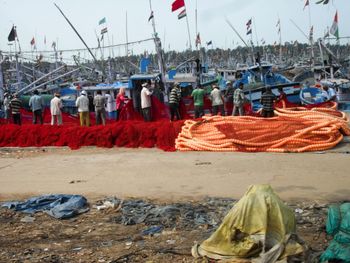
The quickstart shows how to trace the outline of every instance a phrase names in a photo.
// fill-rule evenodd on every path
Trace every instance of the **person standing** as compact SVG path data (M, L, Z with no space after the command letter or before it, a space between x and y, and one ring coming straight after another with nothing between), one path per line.
M51 125L55 125L55 119L57 124L58 125L62 125L62 114L61 109L63 106L62 102L60 98L60 94L55 92L54 97L50 102L51 121Z
M95 108L96 121L96 125L100 125L102 121L103 126L106 122L105 114L106 116L105 107L106 100L104 96L102 96L102 92L99 90L93 100L93 104Z
M109 91L111 92L105 94L106 100L106 110L108 119L113 120L117 119L116 118L116 101L114 96L115 96L113 91Z
M217 85L213 85L213 89L210 94L210 96L212 103L212 115L217 115L220 110L221 116L225 116L224 103L222 95L220 90L218 86Z
M282 87L280 87L278 88L279 96L277 100L280 101L287 101L287 96L285 92L284 92Z
M335 92L334 88L325 86L324 89L327 93L328 97L328 101L336 101L337 97L336 96L336 92Z
M271 89L272 88L268 86L267 85L266 90L262 95L261 97L262 111L262 116L265 118L273 117L274 115L274 103L276 99L276 96L272 93Z
M125 95L125 87L124 89L123 87L119 89L119 92L116 99L116 103L117 117L117 121L119 121L121 116L120 115L122 111L122 110L125 105L127 101L127 97Z
M87 97L87 93L84 89L81 93L81 94L76 101L76 106L78 109L79 114L80 118L80 125L89 127L90 125L89 106L89 100Z
M148 83L144 83L142 84L141 97L141 107L144 120L144 121L149 122L152 120L151 112L152 108L151 96L153 93L154 92L149 90L149 85Z
M169 105L171 116L171 121L173 121L176 114L177 121L178 120L182 119L181 118L179 110L179 106L181 99L181 89L179 83L175 83L170 93L169 98Z
M234 89L231 81L227 81L226 84L226 89L224 95L226 102L232 103L233 99Z
M11 99L10 98L10 94L6 92L4 94L4 102L3 100L4 108L5 118L7 125L10 121L10 117L11 113L10 104Z
M195 117L196 119L201 117L204 116L204 95L205 93L203 89L200 85L194 90L193 91L191 95L193 97L194 103Z
M41 96L39 96L39 93L36 89L33 93L33 95L30 99L29 102L29 106L32 110L33 114L33 121L32 119L33 124L37 124L38 119L41 125L42 123L43 125L43 108L44 104Z
M13 119L14 124L21 125L21 113L20 111L22 107L22 102L19 98L17 92L16 94L15 92L14 97L10 102L10 106Z
M244 86L242 82L240 82L238 88L234 91L233 98L233 107L232 116L237 116L238 112L240 117L244 115L244 111L243 106L245 98L243 91L243 88Z

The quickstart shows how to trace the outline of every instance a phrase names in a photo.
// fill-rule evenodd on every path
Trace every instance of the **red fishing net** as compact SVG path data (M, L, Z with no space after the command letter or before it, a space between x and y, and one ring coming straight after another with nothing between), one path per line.
M166 151L175 151L175 141L185 121L169 122L169 111L168 107L155 98L152 98L152 112L153 122L144 122L141 114L134 109L132 101L129 101L122 110L120 117L121 121L108 120L106 126L94 126L95 122L95 117L94 113L90 113L91 127L79 127L79 118L65 113L62 113L63 125L59 126L50 126L51 116L48 108L43 113L45 125L32 125L32 113L28 111L22 110L22 126L10 124L5 124L5 120L0 119L0 123L5 125L0 125L0 147L29 147L33 146L37 147L48 146L68 146L73 149L77 149L82 146L114 147L114 146L131 148L142 147L148 148L157 147ZM183 99L180 105L180 112L183 119L188 119L193 118L193 100L188 97ZM226 124L217 126L218 131L228 137L234 137L237 131L233 129L231 124ZM327 108L334 108L334 103L324 103L317 106L328 114ZM284 106L293 107L295 111L301 111L306 110L288 102L281 103L280 107ZM204 106L207 114L210 114L211 106L211 102L206 98ZM244 106L247 115L258 115L252 111L249 103ZM232 104L226 104L225 107L228 114L230 115L232 111ZM270 134L258 134L263 138L270 140L274 133ZM289 127L294 127L292 122ZM284 131L280 131L282 135Z

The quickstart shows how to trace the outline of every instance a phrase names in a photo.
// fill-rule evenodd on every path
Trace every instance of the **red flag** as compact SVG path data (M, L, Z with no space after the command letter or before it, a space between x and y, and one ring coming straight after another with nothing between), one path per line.
M30 43L32 46L35 45L35 41L34 37L33 37Z
M180 8L185 6L184 0L175 0L172 5L172 12L173 12L179 9Z

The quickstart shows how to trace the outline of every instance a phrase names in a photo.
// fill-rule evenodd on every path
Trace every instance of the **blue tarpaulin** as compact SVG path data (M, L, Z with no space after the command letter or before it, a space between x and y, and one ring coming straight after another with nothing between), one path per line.
M4 207L25 213L33 214L37 212L44 212L53 217L59 219L64 219L73 217L77 215L88 211L89 209L88 203L86 198L82 196L78 195L69 195L57 194L55 195L44 195L30 198L23 202L15 201L8 202L2 203L2 207Z

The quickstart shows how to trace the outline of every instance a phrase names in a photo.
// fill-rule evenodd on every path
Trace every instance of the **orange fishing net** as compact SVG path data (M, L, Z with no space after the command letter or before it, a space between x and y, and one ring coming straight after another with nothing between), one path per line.
M187 120L176 140L176 149L183 151L233 151L256 152L295 152L318 151L329 149L335 146L342 140L344 135L349 136L350 132L348 124L348 119L345 114L332 108L314 108L310 110L300 107L296 108L286 109L279 108L275 110L276 117L270 118L263 118L247 116L237 117L222 117L218 116L208 117L204 117L202 121Z

